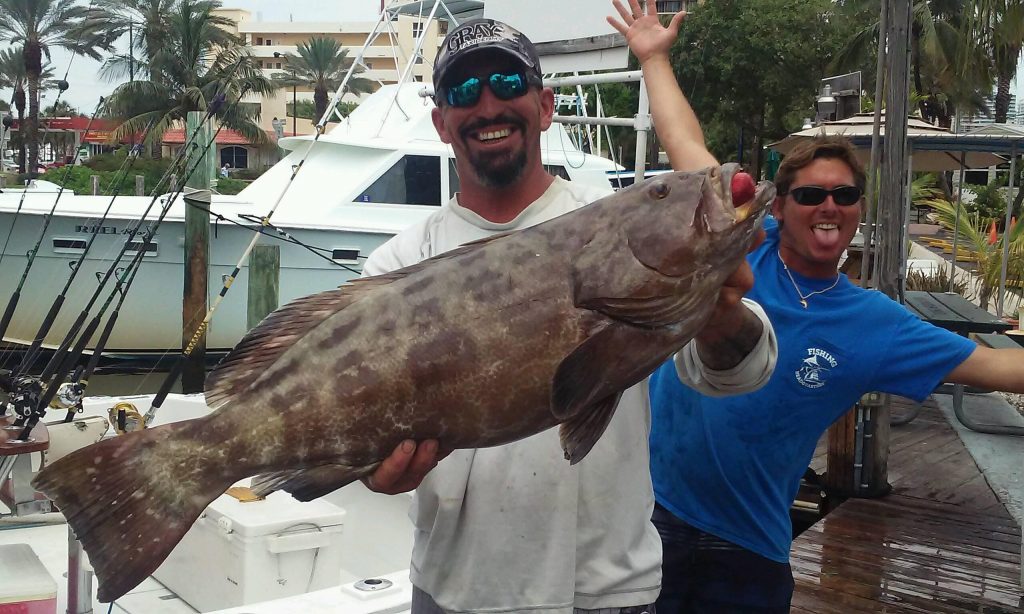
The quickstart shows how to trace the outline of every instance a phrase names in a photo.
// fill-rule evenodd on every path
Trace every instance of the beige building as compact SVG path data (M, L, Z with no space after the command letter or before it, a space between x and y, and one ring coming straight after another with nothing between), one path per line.
M245 9L223 8L215 12L235 23L234 32L244 38L268 77L287 68L287 55L297 55L297 46L313 37L331 37L349 50L349 57L355 59L378 23L374 22L265 22ZM446 22L436 21L428 23L426 19L401 16L378 28L379 35L364 52L362 62L366 69L360 76L376 82L380 85L396 83L407 67L417 40L425 27L426 32L421 59L413 64L410 80L430 82L431 69L446 28ZM285 119L284 134L302 134L311 133L313 121L306 119L288 117L285 106L293 101L313 100L313 92L309 87L283 88L269 97L251 96L245 101L260 105L260 123L264 129L273 132L273 119ZM348 93L343 100L356 102L357 96Z

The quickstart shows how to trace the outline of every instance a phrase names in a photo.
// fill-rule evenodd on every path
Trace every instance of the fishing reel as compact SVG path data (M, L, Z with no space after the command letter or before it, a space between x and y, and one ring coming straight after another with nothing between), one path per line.
M76 411L82 411L81 405L81 401L84 396L85 388L80 382L70 381L60 385L56 394L50 403L49 407L58 410L62 409Z
M36 413L42 391L42 386L38 379L26 376L22 376L14 378L14 390L10 395L8 401L10 407L19 420L26 421L30 419Z
M146 428L146 422L141 413L133 404L126 402L119 402L108 410L108 415L110 424L118 435L122 435L131 432L142 430Z

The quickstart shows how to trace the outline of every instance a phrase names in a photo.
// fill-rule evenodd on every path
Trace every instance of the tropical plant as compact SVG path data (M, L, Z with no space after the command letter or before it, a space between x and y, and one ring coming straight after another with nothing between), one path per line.
M59 100L44 109L43 110L43 115L49 117L71 117L80 116L81 114L78 109L77 109L68 102L64 100Z
M317 121L326 113L329 93L338 89L353 63L352 59L348 57L348 49L343 48L336 40L324 37L313 37L297 46L298 55L286 54L287 64L285 72L274 74L273 81L276 88L309 87L314 92L315 117ZM362 66L357 66L352 76L346 84L346 91L357 94L373 92L373 84L371 80L355 76L365 71Z
M826 76L829 59L838 51L852 26L836 14L842 7L828 0L809 0L797 3L783 0L723 0L705 3L687 19L678 41L671 50L671 59L678 79L702 123L709 148L722 161L736 159L738 151L743 151L753 168L760 169L764 142L782 138L799 126L814 103L821 77Z
M110 50L113 41L102 32L84 23L86 8L76 4L75 0L0 0L0 36L11 43L22 46L25 69L29 113L24 124L24 137L28 143L29 174L34 175L38 166L39 150L39 96L43 70L43 56L50 58L51 47L65 48L74 53L100 59L102 51Z
M1019 59L1024 43L1024 0L976 0L968 4L972 9L966 21L966 31L989 51L995 76L996 90L994 105L994 122L999 123L1006 123L1010 100L1010 86L1016 73Z
M270 140L258 124L258 107L235 103L246 93L266 95L273 91L273 87L241 40L222 28L229 21L212 13L221 3L209 0L179 0L168 19L166 45L144 66L151 79L125 83L117 87L108 100L107 109L111 115L122 119L122 123L112 132L112 138L118 141L144 132L146 144L157 147L166 131L174 126L183 124L189 111L205 112L219 95L225 95L226 102L216 109L215 116L222 125L237 131L253 144L266 145Z
M928 273L920 270L912 269L908 271L906 281L906 289L914 291L943 292L951 291L962 296L970 297L967 281L962 276L957 278L951 286L948 270L944 267L939 267L934 273Z
M958 109L966 114L974 114L985 110L985 99L991 89L992 80L991 63L987 50L965 27L965 12L971 3L921 0L915 0L913 4L910 42L911 46L911 69L912 85L917 97L911 103L911 107L917 107L923 118L949 128ZM879 31L880 0L855 0L849 3L861 17L871 15L867 25L859 29L836 56L833 66L837 70L856 70L868 65L873 69L865 72L869 82L874 82L875 56Z
M0 88L12 88L12 103L17 111L18 127L24 126L24 114L26 106L25 79L25 68L22 50L18 48L10 48L0 51ZM26 156L25 143L23 130L19 130L18 146L19 152L19 173L25 173Z
M310 100L298 100L294 105L290 102L286 104L286 115L289 117L297 117L314 121L318 121L321 117L316 115L316 110L314 102ZM338 113L342 117L347 117L359 104L355 102L339 102L336 109ZM332 115L328 122L336 122L339 120Z
M977 212L970 212L961 204L955 206L951 203L937 200L932 206L936 209L941 225L958 235L958 243L973 254L973 259L977 266L975 273L979 286L978 291L978 299L981 307L987 309L989 303L999 286L1003 259L1003 246L1005 241L1009 241L1009 257L1007 261L1007 284L1019 286L1024 278L1024 224L1019 223L1013 226L1008 233L1002 233L994 243L990 243L987 226Z
M129 37L131 45L129 53L114 55L105 61L101 70L104 77L113 80L127 77L132 80L137 77L159 78L159 74L149 74L150 62L170 45L170 19L174 9L176 0L92 0L86 18L86 23L105 32L112 38Z

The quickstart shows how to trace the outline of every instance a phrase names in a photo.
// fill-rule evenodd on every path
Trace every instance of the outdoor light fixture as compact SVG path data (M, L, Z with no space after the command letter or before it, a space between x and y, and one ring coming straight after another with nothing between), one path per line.
M837 109L837 99L833 97L831 85L827 84L822 87L822 92L816 103L819 118L822 120L828 120L834 115Z
M813 125L810 118L805 118L803 122L802 129L804 130L813 128Z

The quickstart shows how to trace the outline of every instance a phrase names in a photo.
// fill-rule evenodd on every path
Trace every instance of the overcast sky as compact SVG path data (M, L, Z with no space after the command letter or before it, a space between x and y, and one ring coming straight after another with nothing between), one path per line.
M377 18L380 8L380 0L292 0L285 2L278 0L224 0L224 7L247 9L263 21L343 21L347 20L372 21ZM98 74L99 62L80 56L74 57L62 50L54 50L52 60L55 76L62 77L67 71L70 88L62 96L62 100L66 100L83 113L91 115L96 107L100 96L106 96L117 84L102 80ZM1022 57L1014 87L1018 101L1024 101L1024 57ZM56 93L52 91L45 94L43 107L51 105ZM0 93L9 102L11 93L8 89Z

